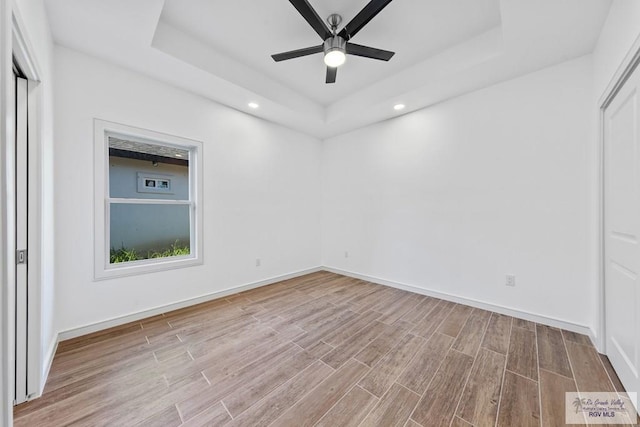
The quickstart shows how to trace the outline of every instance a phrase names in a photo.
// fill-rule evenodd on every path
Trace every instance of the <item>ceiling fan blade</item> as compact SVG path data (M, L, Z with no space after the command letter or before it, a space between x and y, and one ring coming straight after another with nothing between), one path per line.
M346 48L346 53L349 54L378 60L389 61L393 57L395 53L393 52L352 43L347 43Z
M289 0L290 2L323 40L327 39L332 35L330 31L327 26L317 13L312 7L307 0Z
M299 49L280 53L271 55L273 59L277 62L296 58L314 54L323 52L323 45Z
M370 21L393 0L371 0L340 32L338 35L348 41L354 36Z
M337 71L337 67L327 67L326 78L326 83L335 83L336 79Z

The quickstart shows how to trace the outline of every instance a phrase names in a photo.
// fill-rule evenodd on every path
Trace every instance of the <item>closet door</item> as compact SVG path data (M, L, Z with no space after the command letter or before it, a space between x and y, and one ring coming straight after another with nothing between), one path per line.
M640 367L640 191L640 69L637 68L615 96L604 112L604 248L606 323L606 352L627 391L634 392L640 391L639 371Z
M27 388L28 378L27 366L28 354L28 267L27 245L28 235L27 227L28 217L28 129L27 80L16 76L16 125L15 134L16 138L15 145L15 212L16 276L15 290L16 304L16 331L15 340L16 354L15 403L21 403L27 399L28 392Z

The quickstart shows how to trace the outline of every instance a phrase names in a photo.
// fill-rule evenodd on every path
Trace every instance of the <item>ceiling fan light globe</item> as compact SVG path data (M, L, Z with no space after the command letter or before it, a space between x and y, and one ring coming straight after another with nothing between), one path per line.
M345 52L338 48L336 48L326 52L324 56L324 60L325 64L329 67L334 67L332 68L338 67L344 64L346 60L346 56Z

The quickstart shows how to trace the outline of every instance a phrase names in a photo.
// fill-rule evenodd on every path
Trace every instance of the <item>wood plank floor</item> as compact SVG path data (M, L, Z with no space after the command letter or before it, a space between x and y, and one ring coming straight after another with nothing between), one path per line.
M14 408L15 426L296 426L564 426L564 391L623 391L605 356L599 355L585 336L514 318L326 272L319 272L64 342L59 345L43 397Z

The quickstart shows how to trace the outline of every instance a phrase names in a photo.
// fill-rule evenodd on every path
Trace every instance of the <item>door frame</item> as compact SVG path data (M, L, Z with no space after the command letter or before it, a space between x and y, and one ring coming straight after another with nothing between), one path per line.
M8 220L7 216L6 185L1 185L0 190L0 243L0 286L0 395L0 425L12 426L13 374L11 366L11 354L13 354L13 347L11 330L13 329L13 288L7 284L12 283L9 271L7 267L15 259L7 248L11 247L7 241ZM6 162L7 141L12 141L13 102L11 79L13 79L11 44L12 37L11 32L12 11L10 1L0 1L0 177L5 178L8 174Z
M42 148L41 141L42 137L41 128L42 88L40 82L40 69L37 63L34 49L27 36L26 28L16 8L12 12L12 55L27 81L27 88L28 176L27 200L28 206L27 219L28 239L27 243L28 253L27 257L28 273L27 287L28 293L27 315L29 320L27 345L29 350L26 363L27 369L27 401L42 395L43 389L43 360L44 354L41 341L41 248L42 222L41 207L41 166ZM10 267L15 269L15 261Z
M42 393L44 377L41 337L41 279L42 275L41 258L42 214L41 210L42 186L41 176L42 138L42 86L38 83L41 75L36 59L36 52L27 35L26 27L14 2L3 0L0 4L0 175L3 183L0 187L0 251L0 425L11 426L13 421L14 373L15 335L14 312L14 283L15 273L14 230L15 226L12 212L14 211L13 190L9 187L14 181L10 178L14 172L12 156L14 137L15 112L13 86L13 57L29 80L28 102L31 107L28 112L30 147L31 155L29 161L29 196L30 212L28 218L29 235L30 281L29 285L33 304L29 307L29 314L33 319L34 332L29 338L31 348L35 350L28 363L33 375L32 382L36 388L30 390L30 397L36 397Z
M597 269L599 290L599 319L597 325L599 331L595 344L600 353L606 354L606 303L605 280L605 157L605 111L619 91L635 69L640 66L640 35L634 42L598 100L598 115L599 121L597 155L598 194L597 198L598 204L597 213L598 231L597 235L598 261Z

